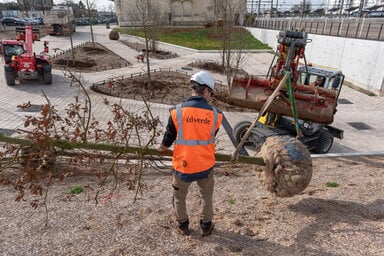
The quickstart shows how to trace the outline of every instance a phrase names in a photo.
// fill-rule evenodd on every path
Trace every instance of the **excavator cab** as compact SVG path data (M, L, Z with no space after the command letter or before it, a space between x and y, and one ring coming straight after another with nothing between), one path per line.
M343 82L345 77L340 70L334 68L322 66L307 65L309 66L302 66L298 68L299 76L298 83L305 85L310 85L316 82L319 76L320 77L324 78L320 87L333 90L337 92L337 99L341 90Z

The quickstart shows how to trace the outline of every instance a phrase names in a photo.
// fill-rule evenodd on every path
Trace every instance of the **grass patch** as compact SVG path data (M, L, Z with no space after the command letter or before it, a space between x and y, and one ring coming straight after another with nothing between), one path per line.
M79 185L73 185L70 189L70 194L78 194L82 193L84 189L83 186Z
M326 187L337 187L340 185L336 182L326 182Z
M212 28L200 27L172 27L168 28L160 28L159 33L159 41L182 46L199 50L218 50L222 49L222 43L217 33ZM252 34L243 27L238 27L232 34L233 38L241 39L236 41L232 48L235 49L252 49L256 50L267 49L271 49L268 45L261 42L252 36ZM142 29L138 28L131 28L122 27L113 29L120 33L143 37L144 37L144 33Z

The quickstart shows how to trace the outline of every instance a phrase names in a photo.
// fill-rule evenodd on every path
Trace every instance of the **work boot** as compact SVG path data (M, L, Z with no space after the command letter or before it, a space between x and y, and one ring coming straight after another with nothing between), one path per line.
M183 222L179 222L178 224L178 228L180 232L182 235L186 235L186 236L190 235L189 226L188 228L189 224L189 220L187 218L187 220Z
M200 226L202 230L202 236L208 236L212 233L214 226L215 225L211 222L213 221L207 222L202 221L204 220L200 220Z

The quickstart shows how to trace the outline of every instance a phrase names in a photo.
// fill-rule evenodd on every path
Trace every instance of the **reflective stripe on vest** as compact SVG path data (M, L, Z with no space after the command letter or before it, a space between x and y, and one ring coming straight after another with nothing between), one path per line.
M215 130L218 119L218 113L217 109L213 106L211 106L213 110L214 116L213 124L211 132L211 138L208 140L187 140L183 139L182 113L182 108L180 103L176 107L176 116L178 124L178 131L177 138L175 142L175 144L192 146L201 145L205 145L214 144L215 142Z

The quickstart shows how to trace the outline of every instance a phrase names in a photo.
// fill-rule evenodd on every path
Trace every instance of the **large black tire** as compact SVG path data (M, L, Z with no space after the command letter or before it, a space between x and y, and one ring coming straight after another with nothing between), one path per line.
M308 122L308 126L310 127L305 126L303 122L303 126L302 124L301 129L302 133L306 136L312 136L318 132L319 132L323 125L318 123L310 122Z
M251 122L249 121L241 121L235 125L232 133L236 140L237 144L241 142L241 141L248 129L251 125ZM249 138L245 141L244 145L247 146L252 146L253 144L253 143Z
M331 148L332 147L334 138L333 137L329 132L322 132L317 140L316 146L313 151L318 154L326 154Z
M12 86L15 85L15 76L13 72L12 67L8 66L5 66L4 68L5 72L5 76L6 82L8 86Z
M46 84L52 84L52 71L51 67L47 64L43 64L43 83Z

